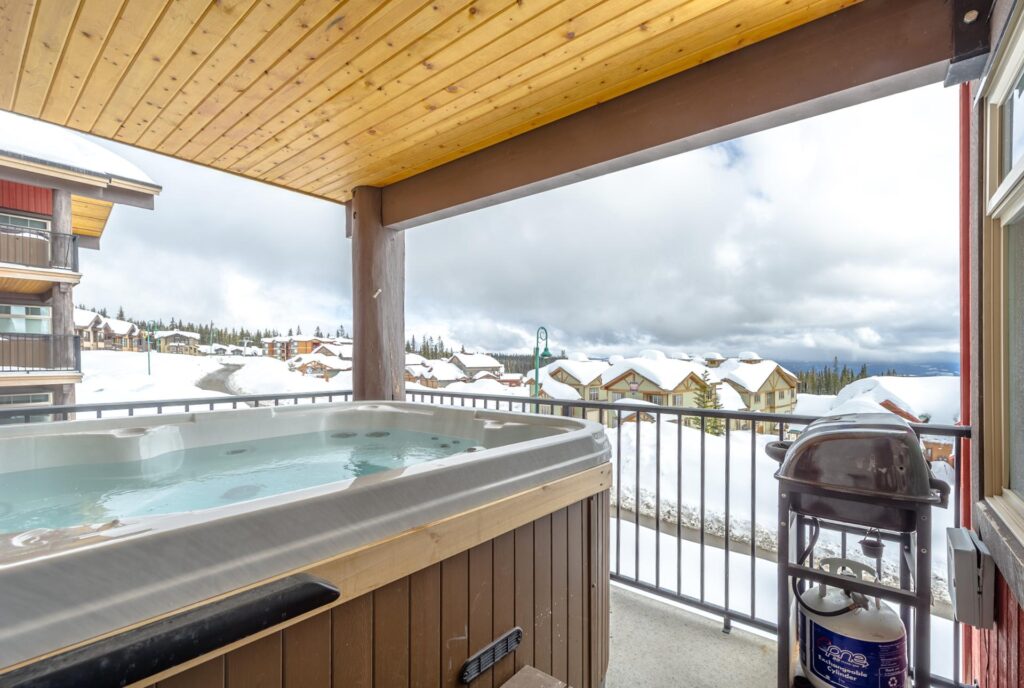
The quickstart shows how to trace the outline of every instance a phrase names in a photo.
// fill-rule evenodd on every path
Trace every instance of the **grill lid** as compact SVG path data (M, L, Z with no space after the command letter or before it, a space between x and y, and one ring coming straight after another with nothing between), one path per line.
M819 419L809 424L797 440L789 446L782 465L775 476L781 481L821 487L828 490L883 498L922 502L941 503L940 493L933 489L932 477L915 432L903 419L893 414L849 414Z

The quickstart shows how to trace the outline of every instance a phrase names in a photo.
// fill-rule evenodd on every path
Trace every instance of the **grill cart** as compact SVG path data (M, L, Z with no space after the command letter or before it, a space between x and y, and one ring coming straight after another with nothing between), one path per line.
M948 504L949 485L932 477L913 428L892 414L854 414L820 419L810 424L795 441L769 443L766 451L782 464L775 475L779 482L778 633L778 687L895 688L926 688L930 685L931 508ZM864 557L877 561L877 569L843 558L825 558L814 567L815 547L820 530L860 535ZM899 587L881 583L882 550L886 541L899 547ZM898 617L886 601L899 607ZM914 659L908 674L907 662L910 656ZM797 675L798 663L804 676Z

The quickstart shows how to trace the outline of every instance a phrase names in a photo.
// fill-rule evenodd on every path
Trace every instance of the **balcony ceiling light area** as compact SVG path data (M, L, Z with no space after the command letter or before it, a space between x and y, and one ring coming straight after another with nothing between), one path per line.
M415 2L404 0L293 0L271 3L254 0L165 0L121 3L108 0L16 1L0 6L4 38L0 46L0 63L20 68L0 71L0 108L335 201L348 201L355 186L391 184L855 4L857 0L821 0L793 3L788 0L532 0L525 2L498 0Z

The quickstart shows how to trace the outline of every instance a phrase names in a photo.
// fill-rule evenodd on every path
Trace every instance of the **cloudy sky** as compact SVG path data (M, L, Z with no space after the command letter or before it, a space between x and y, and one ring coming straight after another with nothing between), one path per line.
M732 353L749 348L784 360L943 360L957 351L957 91L935 85L415 229L407 233L407 322L409 334L433 333L459 345L493 351L528 351L537 324L549 327L553 349L625 354L644 348ZM164 185L155 211L116 207L98 252L82 251L83 282L75 289L78 302L113 310L122 305L132 317L162 317L282 329L351 326L351 270L343 207L104 141Z

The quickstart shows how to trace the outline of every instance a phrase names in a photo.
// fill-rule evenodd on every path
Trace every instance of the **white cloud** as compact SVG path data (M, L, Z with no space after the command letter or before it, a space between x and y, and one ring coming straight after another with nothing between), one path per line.
M422 227L407 232L407 328L410 334L433 333L472 348L530 350L537 325L548 325L554 348L605 353L656 346L671 350L753 350L783 358L929 359L957 350L957 102L955 90L934 86L819 117ZM125 306L131 313L281 328L350 325L350 245L344 237L344 211L338 206L127 148L126 155L166 187L155 212L117 207L99 253L83 252L84 279L75 296L89 305Z

